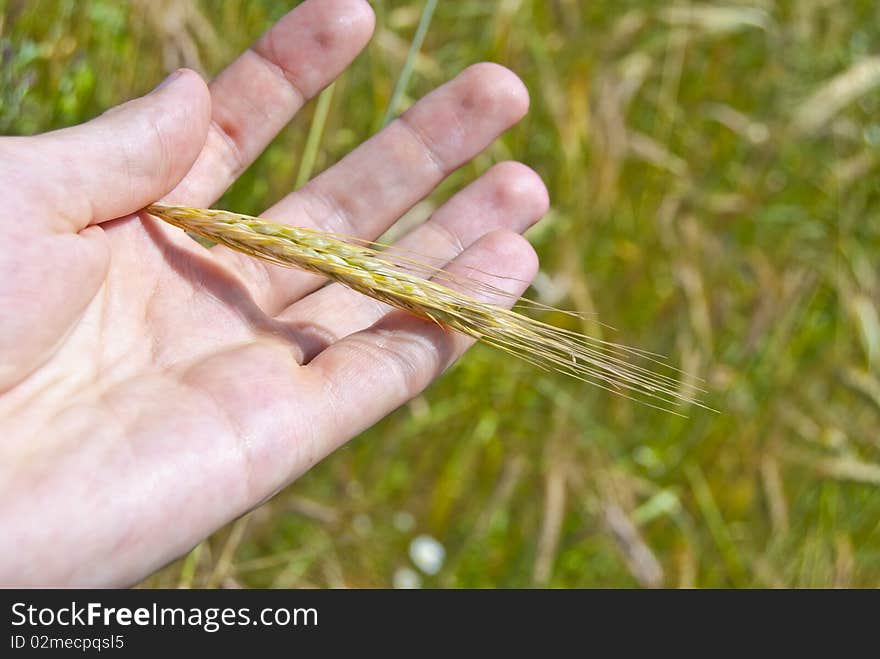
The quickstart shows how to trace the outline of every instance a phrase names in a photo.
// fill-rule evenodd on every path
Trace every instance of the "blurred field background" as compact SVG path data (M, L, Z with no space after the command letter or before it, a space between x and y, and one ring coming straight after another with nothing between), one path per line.
M528 118L411 212L407 222L425 218L439 202L498 160L519 159L539 171L549 187L553 210L531 237L542 258L542 273L529 295L549 304L576 309L617 328L614 333L590 319L580 329L670 356L677 365L705 379L716 415L693 407L682 419L510 360L489 348L478 347L427 392L334 455L267 504L221 531L143 585L197 587L418 586L428 587L757 586L880 586L880 5L874 0L764 0L697 3L638 0L463 0L438 2L418 56L408 56L425 0L378 0L376 37L351 69L281 135L217 206L254 214L336 160L380 127L402 69L412 70L396 111L477 60L495 60L519 72L532 94ZM296 2L278 0L0 1L0 133L27 134L79 122L154 86L171 70L185 64L211 77ZM561 315L551 320L578 328L576 321Z

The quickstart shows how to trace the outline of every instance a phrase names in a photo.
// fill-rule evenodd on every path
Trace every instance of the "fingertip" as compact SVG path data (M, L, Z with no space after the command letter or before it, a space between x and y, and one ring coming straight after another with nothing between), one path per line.
M515 209L532 218L536 221L548 211L550 202L547 188L541 177L531 168L519 162L513 161L505 161L495 165L489 170L488 174L494 185L494 194L496 206L506 209Z
M369 3L364 0L313 0L294 11L302 10L302 14L298 18L309 25L311 32L311 39L319 49L326 51L334 51L344 48L351 51L356 45L359 51L372 34L375 24L375 14ZM318 14L305 14L314 11Z
M485 253L494 273L502 273L516 283L518 288L522 289L526 287L525 282L529 281L537 274L539 266L538 255L530 242L517 232L502 228L487 233L468 250L477 253Z
M159 84L149 95L158 94L169 99L162 102L176 103L176 107L184 111L184 118L188 129L197 133L202 132L206 135L210 123L212 106L210 90L206 82L200 74L189 68L180 68L175 71Z
M366 0L347 0L350 6L345 13L350 23L350 29L353 34L359 36L366 42L372 35L374 31L376 18L375 13L370 3Z
M191 69L182 68L175 71L142 100L149 102L141 118L143 138L147 145L152 147L153 157L146 157L143 162L149 166L155 165L158 173L156 191L153 195L156 200L171 191L183 178L195 162L204 147L211 121L211 93L203 77Z
M257 53L277 66L306 98L316 94L345 69L366 45L373 32L375 24L375 15L371 6L364 0L308 0L291 11L263 35L253 48Z
M208 89L207 84L199 73L187 67L181 67L174 71L156 87L154 91L169 89L174 85L186 85L191 87L194 91L198 88L202 90L196 93L208 93Z
M530 102L528 90L520 78L508 68L494 62L481 62L468 67L461 75L469 84L471 90L463 102L485 112L503 112L511 123L521 119L528 111Z

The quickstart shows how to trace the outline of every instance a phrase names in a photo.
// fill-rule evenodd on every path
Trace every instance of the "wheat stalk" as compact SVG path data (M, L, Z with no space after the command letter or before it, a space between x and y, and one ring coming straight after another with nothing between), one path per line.
M633 362L647 360L672 371L676 370L660 363L656 355L553 326L499 306L480 301L460 289L497 295L509 295L499 289L473 279L458 277L392 247L314 230L278 224L262 219L227 211L155 204L148 207L147 212L175 226L219 244L278 265L298 268L324 276L360 293L496 347L544 369L554 370L667 411L675 403L686 403L706 407L676 377L660 373ZM541 308L548 308L521 298L522 303Z

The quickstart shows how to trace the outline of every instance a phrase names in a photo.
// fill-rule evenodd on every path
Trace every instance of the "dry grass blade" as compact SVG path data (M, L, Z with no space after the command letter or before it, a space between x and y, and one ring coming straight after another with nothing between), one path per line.
M759 8L754 8L731 6L680 6L668 8L660 12L661 18L673 26L694 28L708 34L724 34L736 32L748 28L767 29L769 22L769 17L766 11Z
M684 403L705 407L687 390L683 391L673 369L662 364L671 374L662 374L633 362L645 360L661 365L651 354L553 326L496 305L483 302L461 290L498 295L508 294L482 282L456 277L447 272L389 248L386 253L380 245L314 230L283 225L233 212L156 204L147 208L147 212L175 226L241 252L282 266L295 267L325 276L365 295L496 347L542 368L559 372L670 412L673 404Z
M803 102L795 114L793 124L794 130L800 134L816 133L844 108L873 89L880 85L880 56L864 57L850 68L829 80Z

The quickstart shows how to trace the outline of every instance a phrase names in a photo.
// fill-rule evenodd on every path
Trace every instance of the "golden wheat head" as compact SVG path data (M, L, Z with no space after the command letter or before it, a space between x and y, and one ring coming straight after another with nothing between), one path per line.
M508 295L498 289L478 281L454 276L421 260L382 245L314 230L283 225L266 220L227 211L155 204L145 209L151 214L175 226L219 244L278 265L298 268L327 277L365 295L496 347L540 367L557 371L628 397L665 409L676 403L702 405L678 378L638 365L636 361L656 361L651 354L553 326L499 306L481 301L459 289L493 294Z

